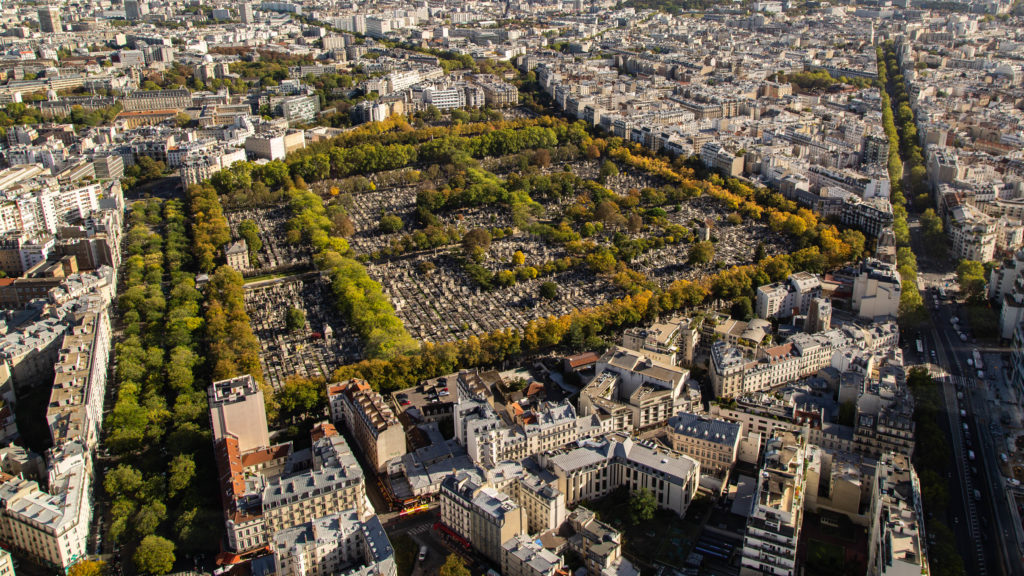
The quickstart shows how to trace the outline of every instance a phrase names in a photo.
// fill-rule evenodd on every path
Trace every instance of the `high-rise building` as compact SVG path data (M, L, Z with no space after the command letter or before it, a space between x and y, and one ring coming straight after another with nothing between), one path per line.
M233 438L237 440L239 452L244 453L258 449L264 449L271 446L268 431L263 394L257 382L249 374L230 379L216 382L208 390L211 418L213 429L214 442L224 438Z
M245 24L251 24L255 23L255 19L253 5L248 2L243 2L240 6L239 11L241 22Z
M57 33L62 31L62 25L60 15L58 8L51 6L45 6L39 9L37 13L41 32L50 34Z
M831 326L831 320L832 310L830 300L823 298L816 298L811 301L809 310L805 321L804 330L810 333L815 333L829 330Z
M139 20L149 13L149 4L143 0L125 0L124 5L126 18L129 20Z
M803 436L787 432L783 432L767 441L764 466L761 471L746 529L740 575L766 575L791 576L795 574L796 554L803 518L805 440Z

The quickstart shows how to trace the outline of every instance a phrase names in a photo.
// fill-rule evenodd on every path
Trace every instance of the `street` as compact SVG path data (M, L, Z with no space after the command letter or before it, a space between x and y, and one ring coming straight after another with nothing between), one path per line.
M931 316L929 324L921 334L926 359L940 367L943 399L948 420L943 427L949 431L953 449L951 475L948 488L951 495L947 523L956 535L959 551L969 574L999 574L1016 576L1021 574L1021 532L1003 474L999 468L999 453L1006 451L994 442L993 431L999 430L1000 422L989 419L994 412L993 388L1007 388L1004 371L995 366L986 366L985 378L979 378L971 359L974 348L996 363L1006 350L989 347L974 342L975 334L966 342L961 342L960 333L970 334L969 318L963 317L955 301L936 298L937 292L929 288L950 284L950 261L934 262L925 257L919 257L919 278L923 296ZM959 331L951 320L957 316ZM974 489L980 493L980 500L975 498ZM916 222L911 224L912 236L915 231ZM936 353L934 358L929 357L932 350ZM962 409L967 418L960 418ZM974 461L968 457L973 451Z

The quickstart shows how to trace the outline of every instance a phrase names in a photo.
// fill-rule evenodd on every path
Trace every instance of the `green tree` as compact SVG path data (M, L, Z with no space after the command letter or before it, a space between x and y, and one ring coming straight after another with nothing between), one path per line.
M607 181L608 178L612 178L618 176L619 172L617 165L610 160L605 160L602 164L599 174L599 181L603 183Z
M306 316L304 312L300 309L292 307L287 310L286 317L286 326L289 331L296 331L301 329L305 326Z
M133 559L139 571L146 574L161 575L166 574L172 570L175 561L174 548L174 542L160 536L150 535L143 538L135 552Z
M247 219L238 224L238 230L239 236L245 239L249 251L250 261L255 263L256 255L263 248L263 243L260 237L260 231L256 223L252 219Z
M549 300L553 300L557 298L558 292L558 285L551 281L547 281L542 283L539 289L539 293L541 297Z
M631 520L633 524L649 521L653 519L657 506L657 502L653 493L644 487L634 491L630 494L629 505Z
M168 487L168 492L169 496L173 497L178 493L186 489L191 483L195 475L196 469L196 465L192 455L183 454L179 454L172 459L169 466Z
M400 217L392 213L386 213L381 216L379 224L379 230L384 233L392 233L400 231L403 227L403 223Z
M975 303L984 300L986 284L985 275L985 267L981 262L969 260L962 260L957 267L957 277L960 288L966 299Z
M471 576L471 572L466 567L463 559L454 553L449 555L440 570L440 576Z
M691 265L698 265L707 264L711 262L714 256L714 245L709 241L702 241L694 244L690 249L688 257L688 260Z

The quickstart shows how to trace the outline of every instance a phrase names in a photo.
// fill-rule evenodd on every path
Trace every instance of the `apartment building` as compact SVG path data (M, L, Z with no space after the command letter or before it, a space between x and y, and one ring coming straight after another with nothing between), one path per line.
M593 512L579 505L572 511L566 522L571 532L567 542L569 549L579 555L583 560L588 576L602 576L606 574L616 574L621 572L629 574L638 572L627 559L622 557L622 549L621 534L611 526L597 519Z
M680 367L658 362L642 353L617 346L608 350L597 362L595 379L580 392L580 416L596 415L603 421L612 421L612 430L644 430L662 425L674 412L677 404L685 400L686 382L689 378L689 370Z
M682 337L680 323L667 322L669 323L656 323L648 327L640 327L630 328L624 331L623 336L622 347L642 354L660 363L671 366L677 364L677 356L678 348L677 341Z
M801 436L789 433L783 433L767 441L764 464L760 472L744 538L740 572L741 576L756 575L794 576L796 572L797 547L803 520L803 500L805 496L804 463L806 440Z
M183 110L191 105L192 101L189 89L154 90L150 91L139 90L125 97L121 101L124 111L129 112L159 110Z
M306 576L312 574L362 574L378 576L396 576L397 567L390 542L377 516L362 521L357 509L347 509L318 518L275 534L272 544L274 564L277 576Z
M0 576L15 576L15 574L12 557L8 551L0 549Z
M63 446L70 442L77 442L85 446L94 446L98 444L101 425L110 351L110 324L106 307L97 311L88 311L76 317L64 336L54 368L55 375L46 414L46 418L54 446Z
M365 380L354 379L328 386L328 402L332 419L336 422L342 422L352 435L370 465L379 473L386 471L388 462L400 457L406 453L406 441L404 429L398 419L379 393L373 390Z
M508 490L509 494L525 512L527 533L536 534L549 530L556 530L565 521L567 512L565 495L554 486L534 474L526 473L516 482L510 484Z
M782 385L813 374L841 359L833 357L836 351L863 351L867 352L890 349L896 345L898 340L898 330L894 322L872 324L866 327L847 325L812 334L800 333L791 337L783 344L767 348L732 345L720 340L711 345L710 374L713 392L717 398L733 398Z
M789 276L786 281L761 286L757 289L756 304L756 313L759 318L767 319L778 318L787 318L808 313L812 300L820 297L822 293L822 287L820 279L814 274L807 272L798 272Z
M852 308L857 313L858 317L873 320L877 318L897 318L899 313L899 307L901 295L901 277L895 264L885 263L868 257L860 265L854 280L852 299Z
M334 511L354 508L362 519L373 512L366 498L363 472L343 437L335 432L314 442L312 448L312 469L293 475L283 475L268 479L262 493L262 515L266 531L270 534L321 517Z
M73 450L76 454L62 460L62 469L52 470L48 491L43 491L37 482L3 474L0 478L0 540L6 549L20 553L41 565L63 570L86 556L92 505L91 501L92 479L84 450L80 445L74 444L64 449L65 453Z
M213 383L208 390L208 394L214 442L230 437L237 441L239 451L244 454L256 450L270 448L270 442L263 393L255 379L247 374L238 377Z
M465 473L450 475L441 483L440 499L441 521L448 529L473 546L479 552L495 563L503 564L503 544L517 535L524 534L527 526L525 511L509 496L490 487L478 484Z
M741 175L743 170L744 160L742 156L736 156L724 148L720 142L706 142L700 149L700 158L705 167L720 172L726 176L733 177Z
M670 510L682 518L696 493L701 473L699 462L693 458L657 447L653 442L632 439L621 435L616 435L585 442L582 446L542 457L542 462L557 478L558 490L565 494L567 504L604 497L620 486L626 486L631 491L647 489L654 495L659 508Z
M568 571L563 566L563 562L561 557L547 550L536 541L525 535L518 535L502 544L502 551L501 574L505 576L546 576L567 575Z
M969 205L964 204L951 207L946 214L946 229L952 243L951 257L957 260L973 260L983 262L988 262L994 259L998 230L998 224L994 218Z
M720 478L725 477L736 461L740 439L741 426L737 423L708 417L687 412L680 412L668 422L670 445L673 450L697 460L700 464L702 475L712 475Z
M892 576L906 574L929 574L921 493L918 478L908 456L897 454L887 454L878 462L872 488L871 517L869 536L868 576Z

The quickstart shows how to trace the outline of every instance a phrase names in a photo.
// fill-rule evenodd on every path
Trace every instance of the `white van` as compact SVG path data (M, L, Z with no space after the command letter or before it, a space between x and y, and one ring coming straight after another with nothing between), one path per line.
M426 558L428 553L428 547L424 545L422 546L421 546L419 551L418 558L417 558L419 562L423 562Z

